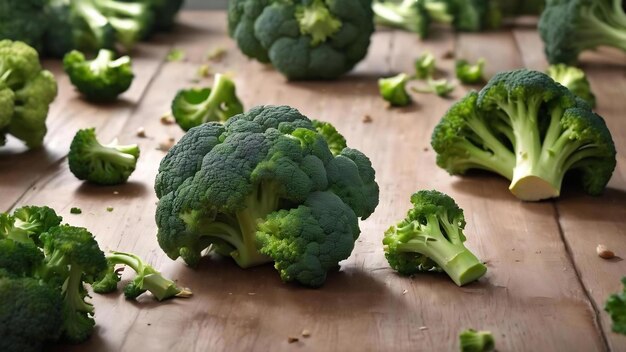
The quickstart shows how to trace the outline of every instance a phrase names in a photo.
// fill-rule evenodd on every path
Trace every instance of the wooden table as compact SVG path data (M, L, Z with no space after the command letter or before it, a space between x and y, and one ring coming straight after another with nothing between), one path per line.
M14 140L0 152L0 208L3 212L28 203L54 207L69 223L90 228L104 249L118 249L137 253L195 292L194 298L172 300L159 304L144 296L136 303L125 300L121 294L94 295L97 325L93 337L81 346L60 346L59 351L234 351L238 350L393 351L456 351L459 331L468 328L492 330L500 351L626 351L626 338L611 332L611 321L602 308L608 295L621 289L620 278L626 274L626 262L619 260L606 261L596 256L596 245L602 243L620 255L626 256L626 68L624 55L609 51L584 56L585 67L598 98L598 112L607 119L618 149L618 166L603 197L590 197L566 187L560 200L524 204L509 193L506 180L490 175L452 177L435 165L435 155L429 144L432 129L452 102L471 88L458 87L449 101L432 95L416 96L417 103L406 109L387 109L377 92L376 79L403 71L412 72L413 59L428 49L439 58L439 67L452 77L454 60L444 58L450 51L470 60L485 56L489 73L523 66L543 70L546 66L540 39L533 27L520 27L496 33L455 35L445 29L424 43L409 33L377 31L368 56L351 74L338 81L290 83L272 69L242 57L225 32L225 14L220 12L182 13L177 30L140 45L134 54L136 78L130 91L115 105L101 106L85 103L74 91L56 60L44 63L56 74L61 92L51 108L45 149L27 152ZM191 86L208 50L222 46L229 50L221 63L210 63L215 72L233 72L239 95L248 108L259 104L286 104L296 107L307 116L332 122L346 137L350 145L368 154L376 168L382 196L376 214L361 224L362 234L351 257L341 265L341 272L331 274L323 288L315 290L282 283L271 264L243 271L229 260L204 260L196 271L166 257L157 244L154 217L156 198L152 188L159 161L165 154L156 147L169 137L180 138L183 133L176 125L165 126L159 121L179 88ZM410 193L423 189L437 189L452 195L466 212L468 247L487 263L488 273L478 282L459 289L444 275L419 275L408 279L395 274L384 259L381 242L384 230L408 210ZM75 131L94 126L104 141L118 136L122 143L140 143L142 154L137 168L126 185L102 188L80 182L69 172L65 156ZM165 56L172 47L182 48L188 56L185 62L165 62ZM136 137L138 127L145 127L147 139ZM81 207L84 214L70 215L70 207ZM304 328L312 334L306 339L299 335ZM301 341L289 344L289 336L299 337ZM374 122L363 123L363 116L370 115Z

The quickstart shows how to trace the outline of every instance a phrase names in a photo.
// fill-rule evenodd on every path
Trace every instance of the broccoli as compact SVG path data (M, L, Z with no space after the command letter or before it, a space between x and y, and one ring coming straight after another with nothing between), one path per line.
M54 100L57 94L57 83L51 72L42 69L37 52L31 47L24 43L7 40L0 40L0 147L6 143L6 134L10 134L24 142L29 149L37 148L41 146L47 130L45 123L50 103Z
M435 58L433 54L428 52L417 58L414 65L416 73L415 77L419 79L426 79L434 76L436 69L436 63Z
M54 210L46 206L25 206L15 210L12 216L7 213L0 213L0 238L6 238L18 242L26 244L33 244L40 245L39 237L42 233L47 231L51 228L59 225L62 221L62 217L58 216Z
M405 30L418 34L422 38L428 37L431 18L423 1L410 0L394 1L386 1L374 0L372 7L375 15L374 19L377 24Z
M72 51L65 55L63 62L65 72L67 73L73 85L89 100L105 102L115 100L117 96L126 91L130 86L134 77L132 70L131 61L130 57L126 56L115 59L112 51L105 49L101 49L94 60L86 60L84 54L78 51Z
M383 240L385 255L391 267L403 275L412 275L419 272L438 272L445 271L452 280L459 286L475 281L484 275L487 269L464 245L466 239L463 233L465 222L463 212L452 198L440 192L433 191L419 191L411 196L411 201L413 208L408 211L406 218L386 231Z
M329 148L333 155L338 155L347 147L346 140L337 130L331 123L314 120L313 119L312 123L318 133L323 136L327 143Z
M570 66L563 64L557 64L555 65L550 65L546 73L557 82L569 89L572 93L584 100L593 108L596 104L596 100L586 76L583 70L576 67Z
M314 79L333 79L351 70L366 54L374 28L371 0L354 1L305 0L283 1L253 0L234 0L229 2L228 20L230 34L244 54L263 63L270 63L290 80Z
M153 25L154 15L150 9L150 5L145 3L141 0L130 1L126 0L124 2L115 0L88 0L93 2L98 10L107 20L114 29L116 41L122 45L126 50L130 50L137 42L148 35Z
M116 140L106 145L102 145L97 139L94 127L93 128L79 130L73 138L68 156L69 167L71 172L79 179L102 185L114 185L126 182L129 177L135 169L140 152L138 145L118 145Z
M108 265L108 269L104 279L92 285L94 292L101 293L106 293L114 291L117 287L120 278L115 269L115 265L125 265L133 269L138 274L130 283L125 286L124 291L126 298L130 299L134 299L145 292L150 291L159 301L173 297L191 297L191 292L185 289L179 288L176 283L166 278L159 272L136 255L128 253L118 252L113 252L106 256Z
M375 174L367 157L355 149L346 148L334 156L324 136L319 133L311 121L296 110L285 106L260 106L230 119L224 124L212 122L190 129L168 153L161 163L155 183L155 190L159 199L156 215L159 245L171 259L181 257L190 265L197 265L205 249L230 257L242 268L273 262L285 281L296 281L307 286L319 286L324 282L327 270L349 256L359 233L357 218L366 219L378 205L378 186L375 181Z
M173 62L182 61L185 59L186 55L185 51L179 48L172 48L168 53L165 59L169 62Z
M533 201L560 196L561 184L566 174L570 173L581 178L583 190L592 195L599 195L608 183L616 164L616 151L611 135L603 119L591 111L589 105L541 72L525 70L498 73L479 93L471 92L450 108L433 132L431 144L437 153L437 164L452 174L462 174L471 169L482 169L495 172L512 181L509 190L521 200Z
M490 352L495 350L495 342L492 334L488 331L478 331L471 329L463 331L459 336L460 342L460 348L461 352Z
M176 15L182 6L184 0L140 0L144 3L149 6L154 15L153 31L163 31L171 29L174 24ZM132 0L123 0L127 2Z
M83 211L79 208L77 207L73 207L70 209L70 213L73 214L81 214L82 212Z
M605 304L605 311L608 312L613 322L612 329L614 332L626 335L626 288L620 292L612 295L608 298ZM626 277L621 280L623 285L626 287Z
M7 351L33 352L40 351L51 341L57 340L61 332L62 322L62 298L58 290L36 279L28 277L18 278L12 278L2 274L0 269L0 303L0 327L0 351Z
M476 84L480 83L484 81L483 77L484 73L485 59L479 59L475 65L470 64L467 60L457 60L455 66L456 77L460 81L465 84Z
M493 0L452 0L455 13L455 17L453 23L454 28L459 31L466 31L473 32L491 29L500 28L502 17L502 13L496 5Z
M614 47L626 51L626 13L622 6L622 0L573 0L567 1L549 0L539 22L539 31L544 42L546 55L551 64L563 63L571 65L576 63L581 52L603 46Z
M427 82L428 87L412 87L411 90L418 93L434 93L441 97L447 97L455 88L455 84L451 83L446 79L437 79L437 80L428 77Z
M180 127L185 131L204 123L211 121L224 122L233 116L243 112L243 106L236 94L236 88L234 82L225 75L217 74L216 73L213 88L208 88L196 89L196 88L180 90L176 95L171 106L173 116Z
M38 51L42 50L43 42L43 37L48 24L48 20L44 10L46 4L46 0L4 0L0 2L0 39L7 39L15 41L21 41L33 47Z
M31 276L43 261L43 254L39 248L33 243L22 243L9 238L0 238L0 269L4 270L5 274L15 277L24 277Z
M402 73L392 77L386 78L382 78L378 80L379 91L384 100L388 102L393 106L408 106L411 102L411 98L406 90L406 85L409 79L408 75Z

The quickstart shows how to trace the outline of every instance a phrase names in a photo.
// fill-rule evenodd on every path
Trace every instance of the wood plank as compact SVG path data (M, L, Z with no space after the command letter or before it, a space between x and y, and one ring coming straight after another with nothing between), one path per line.
M610 316L602 310L609 295L622 289L620 279L626 275L626 262L621 259L603 260L596 255L597 244L604 244L619 256L626 257L626 178L626 123L623 112L626 107L626 54L612 50L602 49L597 52L586 52L581 57L581 64L588 76L593 90L597 98L597 113L604 117L611 132L617 149L617 167L604 195L597 197L590 197L574 189L574 185L565 186L562 197L554 203L557 209L562 233L569 252L573 259L587 293L591 297L598 320L606 336L610 349L614 351L626 351L626 337L612 332ZM528 49L521 52L524 57L544 46L537 33L525 32L515 36ZM531 59L541 64L537 68L544 70L547 64L540 59Z

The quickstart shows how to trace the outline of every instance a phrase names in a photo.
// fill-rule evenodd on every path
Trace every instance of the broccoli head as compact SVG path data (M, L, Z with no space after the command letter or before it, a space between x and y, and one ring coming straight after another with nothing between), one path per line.
M386 78L382 78L378 80L379 92L383 99L393 106L406 106L410 104L412 100L406 89L406 85L409 79L407 74L402 73L395 76Z
M460 348L461 352L490 352L495 350L495 341L491 332L487 331L477 331L473 329L469 329L464 331L459 335L460 343Z
M610 295L605 304L605 311L608 312L612 320L612 330L617 333L624 335L626 335L626 289L623 289L621 292ZM621 280L623 285L626 287L626 277Z
M54 100L57 94L57 84L51 72L42 69L37 52L31 47L24 43L7 40L1 40L0 45L0 146L5 145L5 134L10 134L24 142L28 148L36 148L41 146L47 130L45 123L50 103Z
M546 55L550 64L564 63L569 65L576 63L581 52L594 49L600 46L614 47L626 51L626 13L622 5L622 0L573 0L569 1L555 0L549 0L539 22L539 31L544 42Z
M48 25L48 19L45 13L46 0L3 0L0 4L0 39L6 39L23 42L35 48L39 51L42 49L43 41L43 37Z
M355 218L367 218L378 204L378 188L369 159L357 150L345 148L334 156L325 137L319 133L311 121L294 109L284 106L262 106L231 118L225 124L207 123L191 129L169 152L161 163L155 184L156 193L159 198L156 216L159 245L172 260L180 256L190 265L196 265L206 247L219 254L232 257L239 266L245 268L273 261L285 281L296 281L308 286L320 286L328 269L349 256L359 231Z
M350 1L310 0L281 1L259 0L229 0L229 33L233 37L244 54L261 62L270 63L289 79L297 80L308 79L333 79L349 71L361 60L365 57L370 41L370 37L374 30L373 17L370 0Z
M373 6L374 18L376 23L382 25L390 27L397 28L418 34L422 38L428 37L431 18L431 16L425 5L424 1L409 0L395 1L384 1L374 0Z
M33 275L43 261L43 254L39 248L33 243L21 243L8 238L0 239L0 269L4 270L5 275L17 277L25 277Z
M225 75L217 74L212 88L193 89L184 89L179 91L173 101L171 107L173 116L178 124L185 132L191 128L210 121L224 122L233 116L243 112L243 106L236 94L236 88L234 82Z
M525 70L498 73L479 93L472 92L451 107L434 130L431 143L437 154L437 164L452 174L462 174L471 169L482 169L495 172L511 180L510 190L519 199L532 201L560 196L561 183L568 172L579 176L584 190L591 195L600 194L608 182L616 165L615 148L611 135L603 119L591 111L589 105L555 82L548 76L540 72Z
M475 281L484 275L487 269L464 245L466 239L463 233L465 222L463 212L452 198L442 193L434 191L420 191L412 195L411 200L413 208L408 211L406 218L386 231L383 240L385 255L391 267L404 275L410 275L420 272L438 272L445 271L452 280L459 286Z
M79 179L102 185L112 185L125 183L135 169L140 152L138 145L118 145L116 140L103 146L97 139L94 128L78 130L71 144L68 159L70 171Z
M485 59L479 59L477 63L473 65L465 60L457 60L455 66L455 70L456 76L458 80L465 84L476 84L480 83L484 81L483 75L485 63Z
M584 100L593 108L596 104L596 100L584 71L576 67L570 66L563 64L557 64L555 65L550 65L547 72L548 75L557 82L569 89L572 93Z
M58 216L54 210L46 206L25 206L15 210L12 215L5 213L0 213L0 238L5 238L25 244L33 244L40 245L39 236L53 227L58 225L62 222L62 217Z
M64 70L68 75L73 85L88 99L94 101L114 101L119 95L128 90L134 77L132 69L130 57L126 56L114 59L114 52L106 49L101 49L94 60L87 60L83 53L74 50L65 55L63 60Z

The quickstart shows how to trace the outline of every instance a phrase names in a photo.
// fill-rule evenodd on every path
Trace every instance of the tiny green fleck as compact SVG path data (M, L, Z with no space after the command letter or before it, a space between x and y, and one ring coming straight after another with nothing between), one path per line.
M81 214L82 212L83 211L79 208L77 207L73 207L70 209L70 213L73 214Z
M111 212L115 209L112 207L108 207L105 209L109 212Z
M170 62L181 61L185 59L185 53L182 49L174 48L169 51L169 52L166 59Z
M218 47L211 50L207 53L207 60L217 62L221 61L223 59L227 52L225 48L221 47Z
M211 69L209 65L205 64L204 64L200 66L198 70L198 76L202 78L206 78L210 76L211 74Z

